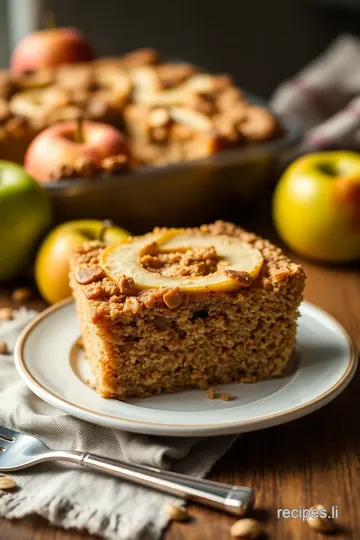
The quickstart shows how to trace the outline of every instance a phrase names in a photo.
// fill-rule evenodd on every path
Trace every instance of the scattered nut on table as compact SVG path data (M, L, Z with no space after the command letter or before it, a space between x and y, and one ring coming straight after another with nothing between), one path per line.
M0 354L4 355L8 354L8 348L6 342L4 342L4 341L0 339Z
M254 519L250 518L245 518L237 521L231 526L230 532L231 536L235 538L252 539L257 538L264 533L264 528L259 522Z
M6 490L14 488L17 485L14 479L8 476L0 476L0 490Z
M166 508L169 516L171 520L176 521L183 521L187 520L189 516L188 513L187 509L183 506L179 506L174 504L167 504Z
M32 294L31 289L27 287L19 287L14 290L11 296L12 301L17 302L24 302L28 300L31 296Z
M0 321L7 321L12 319L13 317L14 311L12 308L8 307L3 307L5 308L0 308Z
M326 508L322 504L318 504L310 507L310 512L318 511L318 517L314 516L311 516L305 520L309 527L310 527L316 531L326 533L332 532L336 530L336 525L332 518L328 516Z

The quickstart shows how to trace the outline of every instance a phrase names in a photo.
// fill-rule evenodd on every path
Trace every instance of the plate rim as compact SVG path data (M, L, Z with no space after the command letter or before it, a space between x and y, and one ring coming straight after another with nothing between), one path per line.
M307 402L279 412L249 420L242 420L212 424L168 424L161 422L152 422L145 420L129 419L95 411L69 401L65 398L59 396L47 388L35 378L26 364L24 352L26 342L35 327L44 319L67 306L76 302L70 297L50 306L38 314L22 331L17 341L14 352L14 360L16 368L21 378L28 388L44 401L71 415L86 421L116 429L122 429L139 433L197 436L204 434L209 435L220 435L241 432L243 427L245 432L281 424L293 420L310 413L324 406L334 399L343 391L353 378L358 364L358 355L355 343L343 326L329 313L310 302L303 300L302 304L321 313L337 326L346 339L349 349L349 355L348 364L342 376L326 391Z

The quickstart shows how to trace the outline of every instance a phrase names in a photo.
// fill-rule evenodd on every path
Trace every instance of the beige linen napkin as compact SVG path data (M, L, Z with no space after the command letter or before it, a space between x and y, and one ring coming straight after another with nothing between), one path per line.
M60 527L82 529L106 539L135 540L157 540L168 521L165 503L176 501L174 497L169 496L68 464L55 463L42 465L13 474L19 486L18 490L11 492L0 491L0 515L10 518L20 518L29 514L38 514ZM45 403L29 391L19 378L14 366L12 354L0 356L0 425L39 437L51 448L84 451L137 464L145 464L158 467L168 468L191 475L203 477L235 440L234 436L201 439L158 437L151 437L112 430L81 421L62 412ZM21 329L36 315L33 311L21 310L16 313L13 321L0 322L0 338L7 342L11 354Z

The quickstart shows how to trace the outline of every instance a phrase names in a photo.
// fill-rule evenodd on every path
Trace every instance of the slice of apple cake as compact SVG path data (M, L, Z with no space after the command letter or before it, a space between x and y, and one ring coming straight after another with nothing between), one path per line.
M97 242L90 242L75 249L71 262L70 278L86 354L96 379L96 389L101 396L125 400L133 396L145 397L164 392L172 392L187 388L207 388L217 383L240 382L252 382L283 374L295 342L296 321L304 287L305 277L302 268L285 257L281 250L270 243L229 223L217 222L194 229L156 229L148 235L132 238L124 243L110 246Z

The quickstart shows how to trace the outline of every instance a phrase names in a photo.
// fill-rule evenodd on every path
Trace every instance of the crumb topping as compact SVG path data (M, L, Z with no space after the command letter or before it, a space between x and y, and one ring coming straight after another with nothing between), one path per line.
M149 271L169 277L198 277L208 275L217 271L225 263L218 256L216 250L213 246L188 248L182 251L161 252L153 245L150 252L142 255L140 262L144 268Z
M214 387L211 387L207 389L205 393L207 397L207 398L212 400L216 398L216 391Z
M144 310L150 310L157 306L165 306L173 311L189 304L192 293L167 288L138 290L131 276L122 276L118 283L99 273L100 256L107 244L97 241L92 241L74 248L71 263L71 272L76 282L80 271L86 269L80 274L84 281L81 285L86 297L94 303L95 318L100 317L116 318L119 312L136 314ZM236 291L228 292L204 292L199 295L227 295L234 298L245 295L254 288L261 289L267 294L279 292L280 288L287 283L289 279L304 277L304 273L300 265L293 262L284 255L282 250L269 242L230 223L218 221L213 224L204 225L197 229L186 229L189 234L205 233L213 235L224 235L240 237L244 241L254 246L262 253L264 261L261 271L257 278L252 283L243 276L238 277L247 281L244 287ZM148 253L141 258L142 265L150 271L173 277L180 276L204 276L217 270L224 261L219 260L215 249L210 246L206 248L192 248L182 252L158 253L151 249ZM88 281L94 267L96 270L93 282ZM156 228L153 232L162 232L167 229Z

